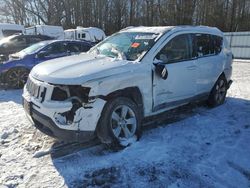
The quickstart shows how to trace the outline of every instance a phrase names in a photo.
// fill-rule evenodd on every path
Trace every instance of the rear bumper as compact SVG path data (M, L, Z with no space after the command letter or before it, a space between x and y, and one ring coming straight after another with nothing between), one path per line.
M47 135L58 139L61 140L72 142L83 142L88 141L96 136L94 131L78 131L63 129L59 128L50 118L44 115L32 108L32 105L29 110L24 104L25 111L27 116L34 126L42 132Z

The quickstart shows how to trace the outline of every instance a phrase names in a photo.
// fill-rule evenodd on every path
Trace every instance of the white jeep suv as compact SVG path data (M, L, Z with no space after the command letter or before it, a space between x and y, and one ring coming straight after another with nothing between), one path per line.
M34 67L29 76L23 95L23 105L29 118L39 130L51 136L68 141L84 141L96 136L104 143L126 145L139 138L141 127L141 119L198 100L207 100L211 106L217 106L224 102L227 91L231 84L232 64L232 54L221 31L216 28L201 26L168 26L166 27L130 27L112 35L94 47L87 53L48 61Z

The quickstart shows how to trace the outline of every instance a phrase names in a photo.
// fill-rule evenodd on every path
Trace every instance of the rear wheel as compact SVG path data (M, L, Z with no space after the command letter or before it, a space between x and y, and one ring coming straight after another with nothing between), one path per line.
M6 74L6 75L5 79L9 87L17 89L23 88L27 80L29 74L29 70L25 68L21 67L17 67L19 68L14 68L9 70Z
M209 106L214 107L220 105L224 103L227 92L227 81L223 75L219 77L219 78L215 84L209 96L208 102Z
M135 141L139 139L141 131L141 119L137 105L131 100L127 98L121 97L112 100L108 102L105 106L103 111L102 116L99 121L97 132L98 136L102 142L107 143L114 148L115 147L125 147L131 144Z

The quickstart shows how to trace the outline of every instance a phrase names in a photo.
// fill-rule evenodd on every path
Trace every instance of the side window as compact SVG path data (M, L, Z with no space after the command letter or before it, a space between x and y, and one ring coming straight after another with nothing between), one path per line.
M49 46L48 47L46 50L46 55L50 55L55 54L65 53L66 51L66 45L65 43L61 43L57 42L57 43L52 44Z
M165 63L171 63L186 60L191 59L191 51L189 43L189 36L188 34L184 34L175 37L169 41L165 47L157 54L156 58L163 61Z
M223 41L222 37L217 36L213 35L205 34L196 34L196 41L197 51L198 57L203 57L203 56L219 54L221 52L222 48L222 43Z
M82 33L82 39L86 38L86 34L84 33Z
M208 55L212 53L212 50L210 46L210 36L207 34L196 34L196 41L197 51L198 57L200 57Z
M81 52L81 44L75 43L69 43L67 46L67 51L75 53L77 53Z

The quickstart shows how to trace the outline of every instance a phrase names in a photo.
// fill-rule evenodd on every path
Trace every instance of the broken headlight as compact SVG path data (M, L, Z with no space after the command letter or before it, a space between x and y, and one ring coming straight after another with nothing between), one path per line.
M90 88L86 87L72 85L70 86L55 86L53 90L51 100L59 101L63 101L72 98L77 98L83 103L87 103L88 101L88 97L90 90Z

